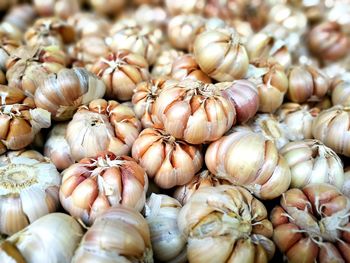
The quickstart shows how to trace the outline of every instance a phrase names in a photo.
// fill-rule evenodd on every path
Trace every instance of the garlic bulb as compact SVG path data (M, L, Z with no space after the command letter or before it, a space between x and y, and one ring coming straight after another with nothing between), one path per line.
M115 52L122 49L130 50L132 52L140 55L144 57L147 61L149 65L153 65L156 60L160 50L160 45L163 40L163 32L158 28L154 27L150 24L138 24L135 20L131 19L122 19L115 23L112 27L110 31L110 37L106 40L111 49Z
M36 135L42 128L46 128L50 127L51 123L50 114L45 110L38 108L33 108L29 106L22 104L14 104L12 105L6 105L0 106L0 153L4 153L7 149L12 150L18 150L27 146L32 143Z
M106 86L106 97L113 99L117 99L125 101L132 99L133 91L138 83L148 80L149 78L148 64L144 57L138 54L132 53L127 50L120 50L117 52L108 54L108 56L101 58L94 64L91 70L94 73L101 79L103 80Z
M288 89L288 97L291 101L300 103L308 101L318 101L322 99L326 95L328 91L330 86L330 82L327 76L321 72L321 70L311 66L296 66L291 68L288 75L289 82Z
M183 261L176 259L182 256L182 254L186 247L186 240L178 228L177 220L179 212L182 206L177 200L166 195L156 194L152 194L145 204L145 218L149 226L153 252L155 259L162 262L176 261L185 263L188 260L184 259Z
M52 213L40 218L21 231L16 233L0 244L0 262L5 263L70 263L74 253L83 235L83 230L77 221L68 215L61 213Z
M83 68L77 68L67 69L65 68L60 70L57 74L50 74L37 89L34 97L36 105L51 112L53 119L61 121L70 119L73 115L76 109L81 105L87 104L93 100L103 97L105 90L105 84L94 75Z
M23 157L31 159L34 159L40 162L46 162L50 161L46 158L40 153L34 150L26 150L24 147L23 149L15 151L8 151L0 156L0 166L5 166L11 163L13 158L18 157Z
M193 55L189 54L187 54L177 58L172 64L171 75L172 78L180 81L186 78L189 78L207 83L211 83L212 82L209 76L208 76L202 71L200 69Z
M233 103L236 110L237 120L238 123L243 123L251 119L255 115L258 110L259 106L259 98L258 91L256 86L253 82L246 80L237 80L230 83L223 83L222 88L222 95L227 98Z
M346 196L349 198L350 198L350 168L348 167L347 166L344 170L344 183L341 190L344 194Z
M272 223L267 219L267 211L264 205L259 200L255 198L245 189L237 186L222 185L215 187L207 187L199 189L183 207L178 216L178 225L180 230L188 239L187 250L187 254L189 262L215 262L219 263L230 262L251 262L266 263L273 257L275 250L275 245L270 239L273 233Z
M95 155L101 151L110 151L117 155L125 155L129 153L134 142L138 136L141 129L141 124L135 115L131 107L119 103L115 101L107 101L103 99L98 99L90 102L88 106L83 106L74 114L73 119L68 123L66 134L66 139L71 150L71 154L74 160L78 161L86 157L90 157Z
M271 213L271 221L274 227L273 236L273 240L282 253L286 256L289 262L304 262L308 263L317 262L350 262L349 249L350 244L349 233L349 225L350 199L345 196L334 186L323 183L324 184L310 184L302 189L293 188L284 193L279 205L274 208Z
M97 14L89 12L80 12L73 15L68 18L67 23L73 27L74 27L75 31L76 34L78 39L82 39L86 37L95 36L104 37L108 35L110 26L110 22L109 21L106 17L97 15Z
M38 47L21 46L21 47L14 51L12 53L6 64L7 69L6 76L9 86L18 88L24 91L28 95L33 96L36 90L50 73L56 73L65 67L67 60L65 53L56 46Z
M168 86L160 94L156 100L154 107L154 115L163 123L165 131L178 139L182 139L191 144L198 144L219 139L226 131L228 131L235 121L236 117L234 106L230 101L222 96L220 90L217 85L209 84L205 84L199 81L188 79L178 82L168 82Z
M89 0L89 2L91 6L97 13L107 15L114 15L121 11L123 7L127 1L123 0Z
M335 105L339 104L345 106L350 106L350 74L344 74L343 76L337 77L332 81L332 86L331 97L333 105Z
M109 208L120 204L128 207L132 207L139 211L143 208L146 198L146 193L148 186L148 179L146 174L142 167L137 164L131 157L125 156L117 156L108 152L101 152L96 157L83 159L78 163L72 165L62 172L62 183L59 194L61 203L64 209L68 211L73 216L82 219L85 224L91 225L97 216Z
M350 133L349 129L350 123L350 113L349 109L340 105L337 105L329 109L324 110L317 116L313 122L312 129L312 133L315 139L322 141L325 145L329 147L337 153L350 157Z
M202 71L217 81L231 81L242 78L246 73L248 68L249 60L247 52L245 48L241 43L237 32L223 29L217 29L215 30L207 30L197 36L194 43L194 56Z
M47 160L30 158L23 156L18 156L3 160L4 165L0 166L0 190L1 200L0 205L1 209L0 232L7 235L11 235L22 229L44 215L56 211L59 205L58 192L61 179L59 174L54 165Z
M167 79L164 77L157 77L159 78L152 79L148 81L142 82L137 85L134 91L134 94L132 98L133 108L137 117L141 120L142 126L145 128L155 127L156 128L162 128L163 126L162 122L157 122L157 119L153 116L154 112L154 105L155 101L164 87Z
M225 136L210 144L206 152L205 161L207 168L218 178L227 180L231 183L243 186L251 191L256 196L262 199L272 199L278 197L289 188L291 177L291 172L284 158L279 154L277 149L273 142L265 138L261 135L245 130L241 130Z
M36 10L39 14L41 16L50 16L55 15L63 19L67 19L70 16L78 12L80 8L80 4L81 0L34 0L33 3Z
M167 49L162 50L158 56L153 66L152 71L152 76L155 77L161 77L170 76L173 62L180 56L182 56L184 53L175 49L169 48L165 48Z
M133 16L138 23L141 24L152 24L156 26L156 27L165 28L167 24L169 19L169 15L166 11L162 6L160 6L156 5L162 2L159 0L133 0L134 3L138 2L139 5L135 11Z
M198 190L205 187L222 185L225 184L229 184L229 182L224 180L219 179L209 171L205 170L195 175L191 180L191 181L184 185L180 186L177 187L173 195L175 199L177 199L181 204L182 205L186 204L192 195Z
M57 46L64 49L64 45L74 41L75 37L75 33L74 28L69 25L63 20L56 17L49 17L47 18L43 18L37 19L33 25L28 28L24 35L24 39L26 44L30 46Z
M98 217L93 225L88 230L84 236L78 248L75 253L71 263L86 263L90 262L99 263L111 263L120 262L127 263L136 262L153 263L153 255L149 228L147 222L140 213L133 209L120 206L109 209Z
M20 42L4 36L0 38L0 68L2 71L6 71L6 63L12 52L18 48L20 44Z
M315 118L318 114L320 110L317 108L311 108L307 105L302 105L295 103L284 103L279 109L276 114L278 119L283 125L287 130L287 136L290 141L297 141L305 139L313 139L312 130L312 125Z
M200 147L187 144L186 142L176 139L162 130L158 129L147 128L141 132L139 136L135 141L132 148L132 155L140 164L145 170L148 176L154 179L154 182L163 189L167 189L179 185L187 184L192 178L202 167L203 159Z
M335 152L321 143L320 141L314 140L305 140L303 141L291 142L280 149L280 153L284 157L290 168L292 177L291 182L291 187L296 188L301 188L312 183L328 183L335 186L339 189L342 188L344 181L344 175L342 162Z
M206 4L207 0L179 0L175 1L171 0L164 0L166 9L172 16L182 14L182 13L186 14L190 14L195 13L199 14L203 12Z
M55 165L58 170L63 170L67 168L75 162L72 156L70 147L66 139L65 139L67 127L68 123L57 123L52 129L48 135L44 148L44 152L45 156L49 158Z

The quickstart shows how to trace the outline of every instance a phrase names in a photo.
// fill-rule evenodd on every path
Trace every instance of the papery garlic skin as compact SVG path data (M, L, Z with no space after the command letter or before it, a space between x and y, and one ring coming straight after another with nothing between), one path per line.
M213 186L217 186L225 184L229 184L229 182L227 181L218 179L218 178L207 170L205 170L195 175L191 180L191 181L184 185L180 186L177 187L173 195L173 197L179 201L181 205L185 205L194 193L198 190L205 187Z
M350 133L349 129L350 123L350 112L347 108L340 105L336 105L329 109L322 111L316 118L313 123L312 128L312 133L315 139L322 141L325 145L329 147L337 153L350 157Z
M278 197L289 188L291 177L290 169L284 158L279 154L277 149L273 142L265 138L261 135L248 130L241 130L222 137L222 138L210 144L206 152L205 161L208 170L220 179L224 179L234 184L243 186L248 189L256 196L264 200Z
M222 96L220 90L217 85L201 83L203 82L188 79L179 82L173 81L169 81L166 88L161 92L156 101L154 107L155 112L154 114L157 118L164 126L164 130L176 138L182 139L191 144L198 144L219 139L235 123L236 115L234 106L230 101Z
M345 196L334 186L323 183L321 184L310 184L302 189L293 188L284 193L279 205L274 208L271 213L271 221L274 227L273 240L282 253L287 257L289 262L302 262L311 263L320 260L319 262L349 262L350 258L349 253L349 225L350 199Z
M332 86L331 97L333 105L335 105L339 104L345 106L350 106L350 74L345 73L341 76L334 78L332 82Z
M13 40L9 38L4 36L5 37L1 37L0 42L0 68L2 71L6 71L6 63L12 52L14 51L19 47L20 43L19 41Z
M16 233L0 244L0 262L5 263L70 263L74 253L83 235L83 229L77 221L68 215L61 213L52 213L40 218L24 229Z
M183 261L176 260L185 248L186 246L186 240L178 228L177 220L179 212L182 206L177 200L166 195L156 194L152 194L145 204L145 218L149 226L152 244L153 253L155 258L156 259L162 262L177 261L175 262L186 262L186 259Z
M154 64L151 72L153 77L161 77L170 76L173 62L180 56L184 54L183 52L169 47L161 51L156 60Z
M93 100L98 99L103 97L106 89L105 84L94 75L83 68L74 68L70 69L62 69L56 74L49 75L37 89L34 97L36 105L51 112L53 119L60 121L67 120L71 118L76 110L79 106L87 104Z
M267 262L273 257L275 250L275 246L270 239L273 233L272 224L267 218L267 210L263 204L242 187L222 185L222 186L200 188L183 207L180 211L178 218L178 225L180 230L188 239L187 250L188 262Z
M148 176L153 179L158 186L164 189L168 189L177 185L182 185L188 183L196 173L201 169L203 162L203 157L199 146L190 145L183 141L175 139L175 138L162 130L147 128L141 132L139 136L135 141L132 148L132 155L140 164L145 170Z
M58 195L58 191L61 180L61 178L55 166L48 160L39 160L31 158L19 156L8 159L6 164L0 167L0 190L1 200L0 205L1 209L0 230L1 234L11 235L17 232L44 215L54 212L59 206Z
M124 155L128 154L141 129L141 124L135 115L131 107L119 103L115 101L107 101L103 99L91 101L88 106L83 106L74 114L73 119L68 123L66 134L66 139L70 147L72 156L74 160L78 161L86 157L90 157L95 155L101 151L109 151L117 155Z
M303 141L291 142L283 147L280 151L291 169L292 180L291 178L291 187L296 188L301 188L312 183L328 183L335 186L341 190L344 183L344 175L342 162L335 152L326 146L321 142L316 140L305 140Z
M80 10L80 6L81 0L75 0L71 1L67 0L34 0L33 3L36 10L39 14L41 16L49 16L56 15L62 19L66 19L70 16L75 14L76 13Z
M67 21L68 24L74 27L75 31L76 34L79 39L83 39L83 38L92 36L103 37L107 36L109 31L110 25L110 23L108 19L102 16L100 16L94 13L86 12L79 12L74 15L69 17Z
M143 208L146 198L146 192L148 188L148 180L147 175L141 166L138 165L135 160L127 156L117 156L108 152L103 152L95 157L82 159L79 163L74 164L62 172L62 183L59 194L60 200L63 208L73 216L79 218L86 224L91 225L99 214L111 207L121 205L134 208L140 212Z
M67 127L68 123L58 123L53 127L48 136L44 146L44 152L45 156L49 158L55 165L58 170L63 170L67 168L75 162L72 156L70 147L66 139L65 139Z
M218 29L216 30L211 30L205 31L197 36L194 43L194 56L202 71L214 79L221 82L224 81L232 81L236 79L241 79L247 73L249 61L247 52L245 48L241 43L237 32L228 30L222 30Z
M120 206L117 206L109 209L98 217L93 225L89 229L84 236L78 248L75 253L71 263L86 263L90 262L99 263L106 263L121 262L125 263L138 262L153 263L153 255L149 228L147 222L140 213L133 209Z

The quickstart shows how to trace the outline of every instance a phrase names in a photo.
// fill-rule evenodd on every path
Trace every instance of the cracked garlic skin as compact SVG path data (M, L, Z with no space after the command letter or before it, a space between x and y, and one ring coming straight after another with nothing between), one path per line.
M275 250L275 245L270 239L273 234L273 230L271 222L267 218L268 214L264 205L243 188L238 186L221 185L221 186L201 188L193 195L180 211L178 218L178 225L181 232L188 238L187 249L187 255L189 262L197 263L204 262L247 262L266 263L273 257Z
M117 262L124 263L132 263L136 262L153 263L153 255L149 228L146 220L140 213L133 209L121 206L117 206L109 209L102 214L96 219L94 224L90 227L84 236L78 248L75 253L71 263L113 263Z
M80 219L86 224L91 225L99 214L111 207L121 205L133 208L141 212L146 199L146 192L148 188L148 180L147 175L142 167L137 164L135 160L127 156L117 156L109 152L100 152L97 156L83 159L78 163L73 164L62 172L62 183L59 194L60 200L63 208L73 216Z
M165 131L158 129L149 128L142 131L139 136L135 141L132 148L132 155L145 170L148 176L153 179L158 186L164 189L168 189L178 185L182 185L188 183L196 173L201 169L203 162L203 158L200 146L191 145L181 140L176 139Z
M49 213L56 211L59 206L58 194L61 178L53 163L47 159L35 158L40 156L35 155L31 158L19 155L20 156L10 157L2 161L2 165L0 168L0 205L1 209L0 228L0 233L8 235L12 235L30 224L39 218Z
M323 183L320 184L310 184L302 189L293 188L284 193L281 199L280 204L273 209L271 213L271 221L274 227L273 240L282 253L288 258L288 262L303 262L307 263L320 262L350 262L350 245L349 230L350 224L349 220L350 210L350 199L344 195L334 186Z
M291 179L291 173L288 165L283 156L279 154L274 142L265 138L261 135L248 130L242 129L222 137L218 140L210 144L205 155L205 161L207 169L220 179L227 180L233 184L240 185L250 190L256 196L264 200L276 198L286 191L289 187Z
M72 259L74 252L78 245L83 235L83 230L79 223L73 218L66 214L60 213L51 213L40 218L22 230L14 234L1 243L0 244L0 262L5 263L70 263Z

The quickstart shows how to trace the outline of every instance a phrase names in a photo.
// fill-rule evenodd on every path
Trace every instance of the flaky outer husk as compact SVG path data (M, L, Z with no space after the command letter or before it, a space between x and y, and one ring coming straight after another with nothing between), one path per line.
M301 188L312 183L328 183L335 186L341 190L344 183L344 175L342 162L335 152L331 149L325 146L322 142L315 140L302 140L304 141L291 142L284 146L280 151L287 162L291 170L292 179L291 182L291 187L296 188Z
M189 182L195 174L197 172L201 169L203 162L203 158L200 146L191 145L181 140L176 139L172 136L160 129L155 129L149 128L142 131L139 136L135 141L132 147L132 155L140 164L145 170L148 176L153 179L158 186L164 189L168 189L178 185L183 185Z
M63 170L67 168L75 162L72 156L70 147L66 139L65 139L67 127L68 123L58 123L53 127L48 136L44 146L44 155L50 159L54 163L58 170Z
M257 199L252 196L248 191L241 187L235 186L224 185L213 187L207 187L199 189L183 207L180 211L178 218L178 225L181 232L188 238L187 249L188 262L267 262L273 257L275 250L275 246L270 239L273 233L271 222L267 218L267 211L263 204Z
M79 106L88 104L93 100L98 99L103 97L106 89L105 84L94 75L83 68L75 68L69 69L65 68L60 70L57 74L50 74L38 88L35 93L34 99L37 106L47 110L52 113L52 118L59 121L68 120L72 117L74 113Z
M79 163L74 164L62 172L62 183L59 194L60 200L63 208L73 216L80 219L86 224L91 225L99 214L114 206L121 205L133 208L136 210L141 211L145 203L148 186L148 180L147 175L142 167L137 164L135 160L127 156L117 156L109 152L100 152L96 157L82 159Z
M350 199L345 196L334 186L324 183L318 184L310 184L302 189L293 188L284 193L281 199L280 204L273 209L271 213L271 221L274 227L273 236L273 240L282 253L288 258L288 262L303 262L307 263L320 262L349 262L350 258L349 247L350 247L349 226Z
M222 96L217 85L210 84L206 84L202 82L188 79L179 82L173 81L169 81L164 85L167 85L156 100L154 107L154 114L159 122L163 122L164 130L176 138L182 139L191 144L200 144L205 142L217 140L235 123L236 117L235 109L230 101Z
M116 262L127 263L136 262L153 263L153 255L149 228L147 222L140 213L133 209L120 206L117 206L109 209L98 217L92 227L91 226L84 236L72 260L72 263L86 263L90 262L99 263L111 263Z
M336 153L344 155L350 157L350 133L349 129L350 123L350 112L348 108L340 105L336 105L329 109L322 111L315 119L312 126L312 133L315 139L317 139L321 141L327 146L334 150Z
M72 259L74 252L78 245L83 235L83 229L77 221L68 215L61 213L53 213L40 218L27 227L8 238L0 244L0 262L5 263L70 263Z
M217 177L228 181L233 184L244 186L256 196L262 199L272 199L279 196L288 189L291 179L291 172L284 158L279 154L277 149L273 142L265 138L261 135L248 130L242 129L225 136L210 144L206 152L205 161L207 168Z
M66 139L70 147L72 156L74 160L78 161L86 157L90 157L95 155L101 151L110 151L117 155L126 155L130 152L132 145L138 136L141 129L141 123L137 118L131 107L114 101L107 101L103 99L98 99L90 102L88 106L83 106L74 114L73 119L68 123L66 134Z
M186 258L181 257L181 255L186 247L186 239L179 230L177 222L178 215L182 206L177 200L169 196L160 194L152 194L148 199L145 206L145 217L149 226L152 244L153 253L155 258L156 259L162 262L170 262L175 261L179 263L181 262L186 263ZM179 260L180 256L182 259L182 261Z

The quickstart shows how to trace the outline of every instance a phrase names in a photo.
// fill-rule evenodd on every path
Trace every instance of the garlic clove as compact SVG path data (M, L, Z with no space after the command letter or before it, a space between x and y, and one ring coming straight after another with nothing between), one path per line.
M312 238L305 237L307 238L303 238L288 250L287 255L290 262L298 262L313 263L315 258L317 258L317 257L319 250L318 246L310 239Z
M251 240L248 239L248 240L241 239L236 242L233 252L231 256L228 260L228 262L242 262L253 263L255 262L254 257L255 259L255 251L254 244L252 244Z
M95 181L89 178L87 178L79 184L71 194L73 203L80 208L85 209L90 209L94 201L98 195L98 189L97 185Z

